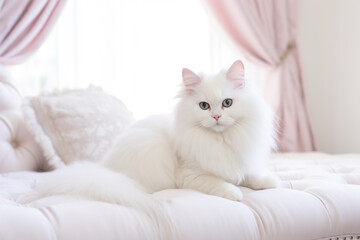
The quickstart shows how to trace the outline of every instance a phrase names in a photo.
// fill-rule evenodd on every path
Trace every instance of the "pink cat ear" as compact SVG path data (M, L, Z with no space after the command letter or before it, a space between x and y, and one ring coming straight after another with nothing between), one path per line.
M185 68L183 68L182 72L183 82L185 86L187 92L189 93L193 92L195 86L199 84L201 81L200 77L190 70Z
M226 76L229 81L232 82L235 88L243 88L245 84L244 73L244 67L243 63L239 60L238 60L234 62L227 72Z

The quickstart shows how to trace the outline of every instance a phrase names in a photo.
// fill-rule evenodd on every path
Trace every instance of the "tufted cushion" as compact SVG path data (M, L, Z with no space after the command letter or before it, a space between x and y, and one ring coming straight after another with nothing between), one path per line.
M12 80L10 75L5 68L5 67L0 65L0 111L2 111L8 109L12 109L19 108L21 103L21 97Z
M317 153L307 154L276 154L268 161L269 167L282 179L281 188L256 191L243 187L244 198L241 203L187 189L168 189L151 194L155 198L161 200L167 206L161 209L169 211L169 218L172 219L176 230L174 238L168 237L163 239L224 239L228 240L251 239L299 240L318 239L360 239L360 155L329 155ZM165 228L156 228L164 226L168 223L145 215L141 210L124 206L60 195L26 201L26 205L21 203L33 191L35 182L43 181L49 173L18 172L0 176L0 235L0 239L159 239L157 232L164 232ZM14 231L15 228L22 231Z
M35 141L32 135L29 131L27 126L23 120L23 118L18 110L5 110L7 111L0 111L0 172L5 172L25 170L39 170L40 166L44 162L44 158L41 150L39 146Z
M5 67L0 65L0 172L6 172L24 170L38 170L44 159L42 152L39 146L35 141L24 122L20 112L20 106L22 101L20 93L16 88L10 75Z
M90 88L86 90L80 90L57 92L29 98L25 101L23 109L25 114L25 118L36 138L36 141L41 145L47 160L53 169L68 163L79 160L100 161L112 145L115 139L127 125L133 121L132 115L121 101L116 98L94 88Z

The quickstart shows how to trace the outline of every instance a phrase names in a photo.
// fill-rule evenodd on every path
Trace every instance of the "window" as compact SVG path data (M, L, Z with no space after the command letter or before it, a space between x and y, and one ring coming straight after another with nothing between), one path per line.
M35 55L24 64L11 67L12 72L24 95L33 95L45 90L50 91L55 88L85 88L89 85L100 86L107 92L116 96L123 101L130 110L134 112L135 117L140 118L150 114L169 112L174 104L174 97L181 79L181 71L183 67L208 73L213 73L228 66L235 60L239 58L239 54L229 47L213 28L205 9L200 1L188 0L79 0L68 1L56 25L47 40ZM251 67L246 66L248 75L252 72Z

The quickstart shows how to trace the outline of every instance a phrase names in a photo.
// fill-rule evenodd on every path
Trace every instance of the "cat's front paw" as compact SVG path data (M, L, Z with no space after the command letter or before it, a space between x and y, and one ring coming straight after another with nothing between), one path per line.
M261 174L257 175L255 174L249 175L245 177L245 185L255 190L264 189L276 188L280 186L280 180L276 175L269 173L267 174Z
M219 194L215 194L221 197L229 199L235 201L241 201L243 199L243 195L240 189L237 187L231 184L229 184L220 192L217 193Z

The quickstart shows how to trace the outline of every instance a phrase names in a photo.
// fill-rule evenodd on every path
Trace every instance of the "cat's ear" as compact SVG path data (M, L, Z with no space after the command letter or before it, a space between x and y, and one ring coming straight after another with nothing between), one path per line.
M183 68L182 71L182 76L184 85L187 93L191 94L194 90L194 87L200 83L201 82L201 78L196 74L190 70L185 68Z
M234 87L237 88L243 88L245 84L244 73L244 67L243 63L239 60L238 60L234 62L227 72L226 76L229 81L232 82Z

